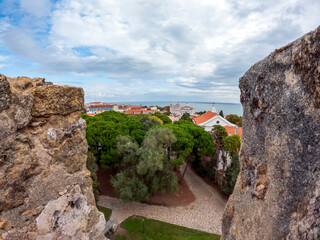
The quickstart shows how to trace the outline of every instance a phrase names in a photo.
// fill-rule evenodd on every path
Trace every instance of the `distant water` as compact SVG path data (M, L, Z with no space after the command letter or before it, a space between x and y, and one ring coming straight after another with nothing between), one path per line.
M243 113L242 105L237 103L215 103L215 107L218 113L219 113L221 109L225 115L232 114L236 114L242 117ZM144 102L142 101L140 102L114 102L117 104L123 104L140 105L153 106L157 105L162 107L170 105L170 103L176 104L176 102L164 101L148 101ZM212 102L188 102L191 107L193 107L195 112L203 111L207 111L211 110L212 106ZM183 106L187 103L185 102L178 102Z

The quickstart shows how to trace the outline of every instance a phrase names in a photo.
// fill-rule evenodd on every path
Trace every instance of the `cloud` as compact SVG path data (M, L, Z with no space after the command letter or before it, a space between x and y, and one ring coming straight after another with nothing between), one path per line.
M137 96L138 90L155 94L142 93L144 97L161 96L173 97L178 94L196 98L232 98L232 101L239 101L238 80L251 65L274 50L315 28L320 23L320 16L317 11L320 7L320 2L311 0L258 1L254 0L227 0L215 1L205 0L199 1L163 0L159 1L103 0L63 0L51 3L47 0L20 0L19 11L10 5L11 12L20 11L6 17L5 27L0 27L0 36L2 44L15 56L24 58L33 68L36 64L39 72L55 75L70 75L85 79L89 83L83 87L90 93L89 81L107 81L99 87L107 88L114 78L120 83L127 82L123 87L113 85L112 90L108 96L122 96L125 91L127 96ZM132 88L133 85L145 86L145 88ZM158 87L161 92L155 92Z
M40 17L47 16L50 12L51 4L50 0L20 0L20 6L22 10L35 16L36 17Z

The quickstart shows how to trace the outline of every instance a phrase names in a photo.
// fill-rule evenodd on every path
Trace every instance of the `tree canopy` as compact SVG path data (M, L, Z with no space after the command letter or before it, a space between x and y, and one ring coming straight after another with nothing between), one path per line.
M235 114L231 114L227 116L226 119L230 122L239 126L240 127L242 127L242 116L239 116Z
M153 128L148 131L140 148L136 141L131 136L119 136L117 140L117 148L121 156L120 164L122 169L122 171L114 176L111 181L117 195L122 199L126 201L139 201L148 200L151 194L159 192L164 193L166 187L172 191L177 191L177 177L170 167L170 162L167 157L167 152L171 145L177 141L171 129L163 128Z
M224 127L219 125L214 125L212 129L213 134L215 141L217 145L222 146L223 139L228 136L228 133Z
M167 115L158 113L154 113L153 116L155 116L162 120L163 122L163 124L172 124L172 121L171 120Z
M222 141L222 145L224 150L227 151L230 156L238 155L236 154L239 152L241 144L241 139L239 135L235 134L234 135L225 137Z
M183 120L189 121L192 122L192 118L191 118L189 113L186 112L185 114L184 112L180 119Z
M94 153L98 160L102 165L102 166L107 168L115 165L118 161L120 156L116 148L116 140L118 136L123 135L128 135L133 137L138 143L142 143L146 130L142 123L139 120L131 118L124 114L112 111L106 111L93 117L83 116L87 123L86 136L90 151Z

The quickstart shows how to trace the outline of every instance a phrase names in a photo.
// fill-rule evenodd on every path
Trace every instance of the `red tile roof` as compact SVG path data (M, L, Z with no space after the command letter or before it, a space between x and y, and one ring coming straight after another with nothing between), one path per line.
M198 117L194 118L194 120L197 125L207 121L212 118L216 116L217 114L210 111L208 111L202 115Z
M235 131L236 133L236 127L228 126L224 126L224 127L228 133L229 134L233 135L236 134ZM238 127L238 132L237 134L240 136L242 136L242 127Z
M90 105L89 108L113 108L113 105L102 104L100 105Z
M131 109L141 109L143 107L139 106L131 106Z
M132 110L127 110L124 112L125 114L136 113L136 114L145 113L151 112L152 111L141 109L130 109Z

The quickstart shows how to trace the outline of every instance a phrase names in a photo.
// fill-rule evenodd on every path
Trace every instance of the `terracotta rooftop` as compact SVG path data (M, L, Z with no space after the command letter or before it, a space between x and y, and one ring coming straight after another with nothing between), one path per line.
M224 127L228 133L229 134L233 135L236 134L235 131L236 131L236 127L228 126L224 126ZM242 136L242 127L238 127L238 132L237 134L240 136Z
M128 114L133 113L139 113L137 114L142 113L146 113L151 112L149 110L139 109L129 109L131 110L126 110L124 113Z
M202 115L198 117L194 118L194 120L197 125L207 121L217 115L217 114L210 111L208 111Z
M113 105L102 104L100 105L90 105L89 108L113 108Z

